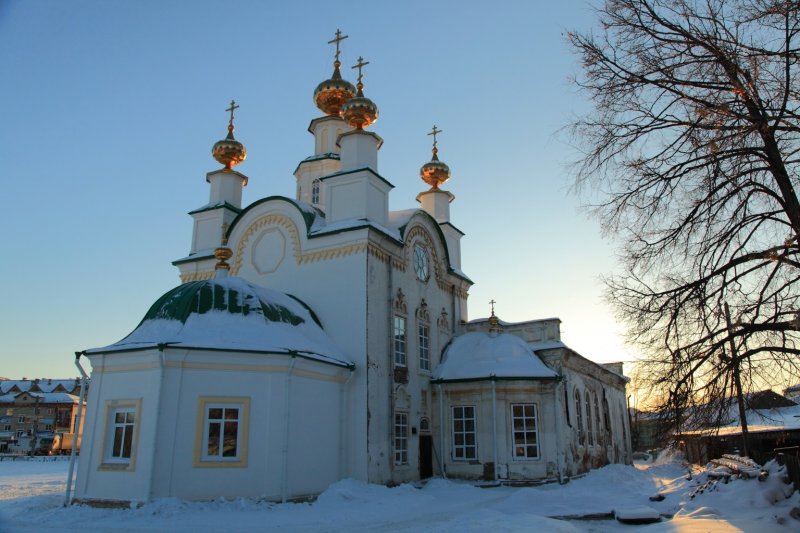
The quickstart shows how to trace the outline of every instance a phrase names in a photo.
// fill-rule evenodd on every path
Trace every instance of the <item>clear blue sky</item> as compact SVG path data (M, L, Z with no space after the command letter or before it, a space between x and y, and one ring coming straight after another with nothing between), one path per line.
M209 148L226 133L226 106L233 97L239 104L236 135L248 149L248 160L237 168L250 177L244 203L273 194L294 196L296 163L313 152L313 140L305 128L318 113L311 100L315 85L330 75L333 48L326 44L338 27L351 37L343 43L342 61L349 67L362 54L371 64L365 68L366 94L378 104L381 115L372 129L386 139L380 154L380 172L395 185L389 205L393 209L416 207L415 195L426 188L418 177L418 167L430 158L430 126L440 126L440 158L451 166L452 220L463 232L463 270L476 282L469 299L471 319L488 315L490 299L496 299L498 316L509 321L560 316L564 341L597 362L632 358L619 339L619 329L601 299L599 276L615 269L613 250L579 208L581 200L568 193L570 179L565 164L574 157L558 130L588 105L568 80L579 67L564 38L565 31L591 29L595 17L586 2L380 2L40 1L0 0L0 100L3 104L0 125L4 203L3 303L0 309L1 377L74 376L73 351L113 343L131 332L155 298L180 282L171 261L188 254L192 224L187 212L207 202L206 172L217 168Z

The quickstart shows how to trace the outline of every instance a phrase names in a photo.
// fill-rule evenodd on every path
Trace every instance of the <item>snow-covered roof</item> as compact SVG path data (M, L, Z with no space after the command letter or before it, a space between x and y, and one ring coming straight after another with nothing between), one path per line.
M310 308L292 296L254 285L238 277L220 277L207 280L185 283L168 292L155 302L137 328L125 338L109 346L87 350L86 354L143 349L163 344L178 347L295 355L341 366L351 367L352 363L324 332L316 316Z
M402 227L406 226L413 216L422 210L418 208L410 208L402 210L392 211L388 212L389 226L392 228L399 231Z
M498 324L502 326L516 326L526 324L531 324L539 322L545 322L556 321L561 322L560 318L556 317L551 317L549 318L537 319L520 322L508 322L498 318ZM488 322L491 317L484 317L470 320L467 324L476 324L486 322Z
M60 392L51 393L37 392L23 392L19 393L11 393L0 396L0 403L12 403L22 394L26 394L40 399L40 403L60 403L75 404L79 402L79 398L76 396L71 394Z
M759 433L763 432L800 430L800 405L769 409L747 409L746 414L749 433ZM738 406L734 405L730 411L730 423L717 429L704 429L681 432L686 435L715 436L724 436L741 434L741 428L738 415Z
M470 332L455 337L445 351L443 361L434 372L432 377L434 381L470 381L492 379L536 379L541 380L558 379L558 374L544 364L534 352L530 345L516 335L478 332Z
M549 350L563 348L568 348L564 343L558 340L546 340L548 341L533 342L529 342L528 346L535 352L542 350Z
M28 379L18 380L0 380L0 394L7 394L15 387L21 391L28 391L35 385L43 392L53 392L59 385L67 391L71 391L79 383L75 378L71 379L48 379L33 380Z

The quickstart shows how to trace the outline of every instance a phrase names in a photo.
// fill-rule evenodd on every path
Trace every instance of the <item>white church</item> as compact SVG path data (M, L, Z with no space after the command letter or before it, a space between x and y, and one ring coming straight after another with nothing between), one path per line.
M630 463L630 432L622 364L596 364L561 343L558 318L506 324L495 316L470 322L466 306L471 282L461 269L461 232L449 217L454 195L441 188L451 175L448 166L439 160L434 126L433 158L420 169L426 189L416 197L419 207L389 212L390 180L379 173L378 154L384 139L367 129L378 117L378 108L363 92L360 57L356 87L340 77L339 44L345 37L336 31L333 76L318 85L313 98L322 115L310 122L314 152L296 167L296 198L269 196L243 207L241 195L249 177L232 168L246 157L245 147L233 137L235 104L231 102L228 136L214 145L213 156L225 167L208 173L209 202L191 212L194 224L189 255L175 261L183 283L159 298L131 334L114 344L80 353L91 362L91 385L74 501L105 505L128 504L166 497L200 500L221 497L260 497L281 502L311 497L342 477L382 484L408 483L433 476L501 482L563 481L606 463Z

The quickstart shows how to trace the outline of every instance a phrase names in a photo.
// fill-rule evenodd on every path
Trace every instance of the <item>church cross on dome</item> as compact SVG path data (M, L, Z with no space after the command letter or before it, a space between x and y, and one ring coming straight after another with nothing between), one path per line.
M340 48L340 42L349 37L346 35L342 36L342 33L338 27L335 33L336 37L330 41L328 41L328 44L335 44L336 48L335 59L336 62L339 62Z
M434 123L432 130L428 135L432 135L433 137L433 150L436 151L437 149L437 134L442 133L442 130L438 129L436 125ZM494 303L494 301L491 302Z
M363 67L369 64L369 62L363 60L363 57L359 56L357 64L350 68L358 69L358 76L357 81L358 85L363 85L362 80L363 77L362 70Z
M498 303L493 299L489 302L491 306L491 315L494 316L495 314L495 309L494 307L495 303Z
M240 106L235 103L235 100L231 100L230 107L225 110L226 112L230 112L229 128L233 128L234 112L234 111L240 107Z

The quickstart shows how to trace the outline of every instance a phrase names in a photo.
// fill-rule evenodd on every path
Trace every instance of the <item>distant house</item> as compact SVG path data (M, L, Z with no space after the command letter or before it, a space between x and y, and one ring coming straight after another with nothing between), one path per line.
M785 389L783 394L786 398L791 400L796 403L800 403L800 384L796 384Z
M37 379L35 380L0 380L0 409L5 414L0 420L0 452L11 453L50 453L56 443L54 453L69 453L74 439L76 418L78 413L79 396L73 393L79 393L79 382L76 390L76 379L64 380ZM83 424L78 432L78 443Z
M800 446L800 405L785 397L772 391L763 391L749 395L746 399L746 416L748 428L748 455L759 457L771 453L777 448ZM695 463L704 463L725 453L742 452L742 432L738 410L738 406L734 403L731 407L725 424L717 428L698 429L681 432L679 438L688 460Z

